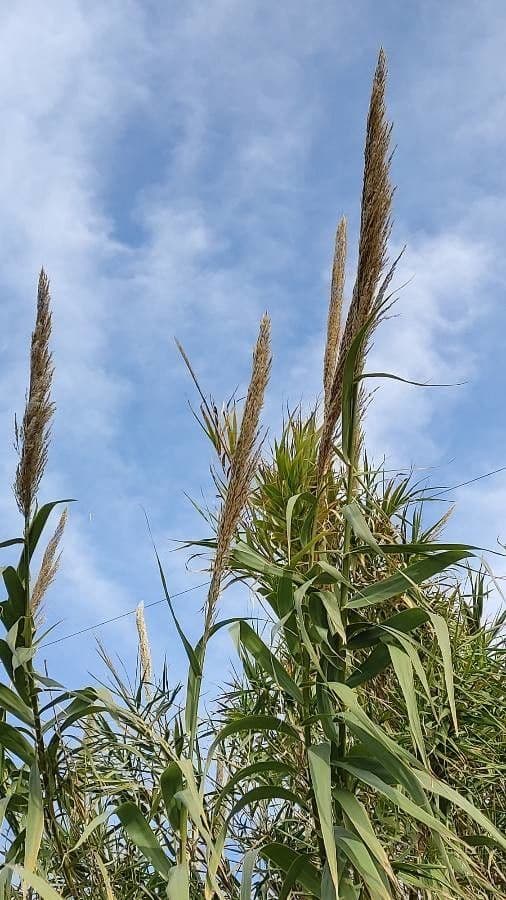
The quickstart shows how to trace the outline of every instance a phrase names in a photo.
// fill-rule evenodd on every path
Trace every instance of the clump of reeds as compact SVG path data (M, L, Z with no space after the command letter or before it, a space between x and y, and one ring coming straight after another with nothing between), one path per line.
M53 371L52 356L49 346L52 325L50 303L49 279L42 268L38 283L36 322L31 341L30 366L30 382L23 419L21 425L15 424L15 442L19 457L14 486L14 492L19 509L27 523L30 518L47 461L50 433L50 426L55 407L51 399L51 390Z
M354 339L372 314L387 256L387 247L391 226L391 207L393 191L389 180L391 126L386 119L385 94L387 70L385 53L381 49L375 73L367 122L357 275L345 327L339 346L339 352L330 384L330 365L326 358L324 375L325 397L325 408L318 460L318 480L323 478L330 462L332 443L341 410L344 367L347 356ZM327 347L331 346L330 361L335 344L336 312L340 307L331 294Z

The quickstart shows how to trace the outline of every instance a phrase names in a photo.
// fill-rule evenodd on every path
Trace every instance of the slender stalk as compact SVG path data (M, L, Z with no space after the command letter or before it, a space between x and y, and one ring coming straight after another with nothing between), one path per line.
M309 722L311 714L311 692L310 669L310 661L307 653L304 649L304 674L302 690L303 702L304 740L306 760L306 767L309 790L309 794L314 824L314 829L316 834L321 866L324 866L326 859L326 853L320 826L320 819L315 795L312 783L308 756L308 752L312 742L311 737L311 726Z
M66 857L63 845L61 841L53 800L53 788L48 765L34 671L32 661L29 660L26 668L28 680L30 706L33 713L37 762L44 792L44 815L48 832L54 844L61 863L62 871L66 887L70 897L78 897L71 866ZM25 608L25 623L24 634L25 646L31 646L33 639L33 621L30 582L30 568L29 564L30 554L29 536L30 532L30 521L28 513L25 517L24 538L25 574L25 589L26 593Z
M358 462L359 442L358 438L359 418L359 402L357 381L355 381L353 392L352 406L352 417L348 447L344 448L346 452L347 465L346 478L346 504L349 505L353 500L355 489ZM347 625L347 613L345 607L348 599L351 570L351 557L350 553L351 547L352 530L349 520L345 519L343 539L343 562L342 566L343 582L341 588L341 617L344 630ZM341 648L341 664L338 671L338 680L342 682L346 681L347 665L347 651L344 642ZM339 724L339 758L344 755L346 747L346 725L342 720ZM344 772L342 777L346 779Z
M190 672L187 694L192 704L188 725L188 746L189 760L193 758L197 736L199 705L205 657L228 560L231 544L249 495L250 484L257 466L259 454L257 443L260 414L269 377L271 364L270 335L270 318L265 314L261 319L259 331L253 354L252 370L239 433L231 463L228 484L218 521L215 558L205 608L203 636L198 647L198 673ZM180 822L180 863L189 866L188 851L188 814L186 807L182 807Z

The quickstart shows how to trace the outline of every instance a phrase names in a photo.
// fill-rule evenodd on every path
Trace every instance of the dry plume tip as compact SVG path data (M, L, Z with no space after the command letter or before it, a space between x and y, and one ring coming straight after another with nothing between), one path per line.
M328 315L323 377L325 409L328 409L337 360L341 335L341 320L343 300L347 246L347 225L345 217L340 220L337 230L332 270L331 287Z
M319 449L318 474L320 481L324 476L330 463L332 442L341 411L343 374L347 355L355 337L372 316L382 273L386 263L388 243L391 227L391 209L393 192L390 182L390 146L391 126L386 119L385 96L387 74L386 57L382 49L379 56L373 82L368 114L364 158L364 165L358 262L356 279L333 379L328 395Z
M141 677L142 682L146 685L152 684L153 674L152 658L147 628L144 612L144 604L141 602L136 609L136 624L138 636L138 641Z
M19 457L14 486L14 492L18 506L26 521L30 518L47 461L50 438L50 427L55 408L51 398L51 391L53 371L52 356L49 346L52 325L51 318L49 280L42 268L38 282L36 322L31 341L29 386L23 419L21 425L15 427L15 442Z
M270 319L266 313L261 319L259 333L253 355L252 373L246 399L238 438L230 466L230 472L227 490L218 521L216 552L206 608L206 632L210 626L218 597L231 543L249 494L249 486L257 465L259 452L257 446L259 420L269 376L271 364L270 333Z
M30 603L32 615L39 611L43 597L54 580L56 576L59 566L62 553L58 553L58 549L63 535L67 520L67 508L65 508L61 515L54 533L49 542L44 553L38 576L31 592Z

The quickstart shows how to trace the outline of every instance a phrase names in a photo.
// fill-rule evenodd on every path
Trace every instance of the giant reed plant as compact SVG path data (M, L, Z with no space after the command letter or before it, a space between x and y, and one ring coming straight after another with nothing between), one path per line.
M482 620L486 577L476 566L477 548L440 541L446 516L433 524L426 520L427 492L404 476L390 478L367 458L364 397L368 340L387 306L394 265L387 266L392 190L389 179L390 130L385 111L386 61L381 52L374 78L367 126L357 270L346 322L342 325L347 239L344 219L337 230L323 367L323 411L290 415L270 451L259 445L259 420L270 369L270 322L262 318L245 406L232 401L221 411L200 392L202 425L218 455L218 512L210 517L215 536L195 543L195 552L213 552L209 588L204 604L202 638L192 647L181 626L157 555L164 596L188 659L185 697L153 671L143 610L138 608L139 666L135 686L126 685L103 647L101 653L112 683L69 692L36 671L41 606L57 570L66 513L61 516L33 577L33 558L56 503L38 504L52 420L49 282L41 272L26 409L16 436L20 456L14 492L22 518L22 535L1 545L7 554L20 545L20 562L1 571L8 598L0 605L5 634L0 646L5 682L0 685L0 810L6 862L0 872L0 898L167 898L173 900L317 897L326 900L373 898L489 898L504 896L505 805L504 654L503 623ZM218 698L211 721L202 713L200 695L208 644L222 627L230 627L242 667ZM228 575L255 593L260 611L255 625L246 615L220 620L220 597Z

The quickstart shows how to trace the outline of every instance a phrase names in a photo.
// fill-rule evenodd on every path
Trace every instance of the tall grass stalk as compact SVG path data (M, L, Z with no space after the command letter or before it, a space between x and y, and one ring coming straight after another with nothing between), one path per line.
M188 751L190 760L193 755L197 733L198 714L203 670L207 646L210 636L223 578L227 568L230 546L249 495L250 484L258 464L259 452L257 444L260 414L263 404L271 366L270 333L270 318L264 314L260 323L259 333L253 354L252 370L237 442L230 460L230 474L218 520L216 546L211 578L205 607L203 636L198 648L197 662L198 672L190 672L187 694ZM181 846L180 861L182 865L187 864L187 834L188 812L184 806L181 812Z

